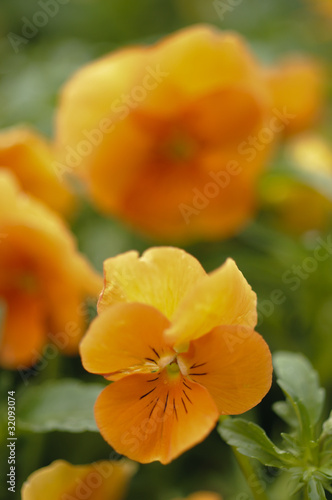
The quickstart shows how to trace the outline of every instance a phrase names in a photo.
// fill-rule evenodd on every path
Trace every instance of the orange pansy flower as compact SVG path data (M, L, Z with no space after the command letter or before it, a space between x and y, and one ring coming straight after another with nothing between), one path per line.
M57 177L55 169L52 165L55 159L50 145L44 137L32 129L24 126L4 130L0 132L0 169L6 168L12 171L15 175L22 189L42 201L51 208L64 214L68 214L73 207L74 203L73 195L69 191L59 177Z
M102 461L87 465L74 465L62 460L57 460L48 466L38 470L31 474L27 480L23 485L21 492L21 500L45 500L45 494L48 500L82 500L83 498L91 500L122 500L127 489L127 485L130 478L135 471L135 464L125 461Z
M90 372L100 374L114 382L101 392L95 406L95 418L102 435L117 451L143 463L157 460L166 464L189 448L203 440L213 428L220 414L236 414L243 413L259 403L270 387L272 367L270 351L262 338L254 329L257 319L255 294L231 258L215 272L207 274L196 259L182 250L169 247L148 249L140 259L138 253L131 251L105 261L105 285L98 304L99 315L92 323L80 346L80 351L84 367Z
M268 90L260 69L242 38L235 33L223 32L209 26L194 26L173 34L152 47L133 47L118 51L90 64L79 71L64 87L57 116L57 142L60 168L77 173L85 182L95 204L106 213L115 215L135 228L155 237L172 239L213 238L234 234L246 223L253 213L257 178L271 150L272 138L254 150L254 157L248 158L248 141L254 141L270 115L271 109Z
M77 352L77 345L84 331L85 320L82 308L84 298L88 296L95 297L102 287L102 279L91 268L86 260L77 252L72 236L61 220L52 212L38 201L19 191L18 187L12 175L7 171L0 171L0 303L4 313L0 343L0 365L8 369L32 365L42 354L42 350L46 343L52 339L56 342L57 346L69 354Z
M322 68L316 60L303 57L292 56L285 59L275 66L265 70L266 81L270 90L275 107L289 117L285 124L285 133L289 135L297 133L313 126L318 120L322 112L323 102L324 73Z

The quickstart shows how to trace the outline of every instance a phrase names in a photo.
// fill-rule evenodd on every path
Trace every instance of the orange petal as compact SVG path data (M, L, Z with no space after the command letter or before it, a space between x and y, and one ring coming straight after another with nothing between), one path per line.
M132 303L121 303L107 309L93 321L87 333L81 342L80 349L83 365L87 371L107 375L111 378L127 375L136 371L154 372L159 371L159 365L164 366L163 359L176 355L166 343L163 337L163 332L169 325L169 321L157 310L147 305Z
M164 370L156 381L152 375L140 374L131 375L113 383L100 394L95 405L95 416L97 424L104 438L116 451L142 463L147 463L157 460L166 464L188 449L203 440L213 428L218 418L218 412L215 404L205 388L192 382L186 382L188 388L183 384L184 378L180 375L174 380L169 379ZM189 400L184 394L185 389L188 394Z
M6 298L5 314L0 341L0 363L5 369L26 368L32 365L42 354L42 349L46 342L46 319L44 306L40 299L31 295L17 292Z
M200 278L206 275L205 271L196 259L184 251L173 247L149 248L140 258L138 252L131 251L106 260L104 264L105 285L98 306L98 312L102 311L108 306L117 302L138 302L151 305L163 313L167 318L171 318L183 296L187 294Z
M175 343L178 347L207 333L217 326L222 325L244 325L252 328L257 324L256 295L232 259L228 259L221 267L203 278L181 302L172 319L172 324L165 334L166 338Z
M124 460L118 462L110 461L102 461L86 465L73 465L62 460L58 460L47 466L32 473L23 485L21 492L22 496L22 500L44 500L46 491L48 500L56 500L68 498L72 500L80 500L84 498L91 500L123 500L128 481L135 469L134 464Z
M272 377L272 365L271 354L267 345L262 337L252 329L242 326L217 327L208 334L192 342L188 352L179 356L179 363L181 367L183 362L190 379L199 383L207 389L217 405L220 414L239 414L247 411L258 404L268 391L271 385Z

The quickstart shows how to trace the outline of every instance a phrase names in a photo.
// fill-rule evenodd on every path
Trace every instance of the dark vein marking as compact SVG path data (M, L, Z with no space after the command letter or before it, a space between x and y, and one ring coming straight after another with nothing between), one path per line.
M160 357L158 353L153 347L149 346L151 350L155 353L158 358L160 359Z
M155 386L154 388L145 394L140 397L139 399L141 400L142 399L151 393L157 388Z
M168 401L169 393L168 391L166 398L165 404L163 412L164 412L165 414L167 405Z
M188 386L184 380L183 379L183 383L185 386L186 387L190 390L192 390L192 387Z
M207 372L203 373L189 373L190 376L198 376L207 375Z
M159 396L156 400L154 405L151 410L148 418L150 419L152 415L153 411L155 408L159 400Z
M157 364L157 362L151 358L145 358L145 360L152 362L156 364Z
M173 407L176 419L178 422L178 416L175 404L175 400L173 397Z
M184 401L182 397L181 396L181 400L182 402L186 413L188 413L188 411Z
M205 362L198 364L194 363L190 368L190 369L197 368L203 366L207 364L207 362Z
M155 381L159 379L159 376L157 376L157 377L153 379L147 380L147 382L150 382Z
M193 403L188 396L185 391L184 389L183 392L185 396L192 405Z

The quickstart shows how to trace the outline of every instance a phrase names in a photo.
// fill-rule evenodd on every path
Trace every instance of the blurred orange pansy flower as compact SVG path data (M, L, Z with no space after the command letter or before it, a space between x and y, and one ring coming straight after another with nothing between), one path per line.
M5 168L11 170L16 177L21 188L26 192L41 200L51 208L67 216L74 207L74 198L61 179L57 176L56 171L52 165L55 159L50 145L44 137L32 129L24 126L20 126L0 131L0 169Z
M27 480L23 485L21 492L21 500L61 500L80 500L84 499L93 500L122 500L127 489L127 485L130 478L135 471L135 464L123 460L118 462L110 461L103 461L94 463L87 465L74 465L62 460L57 460L48 466L38 470L31 474Z
M81 357L86 370L102 375L114 382L101 392L95 406L95 418L102 435L116 451L142 463L158 460L166 464L189 448L203 440L213 428L220 414L236 414L243 413L259 403L270 388L272 367L270 351L264 340L254 329L257 320L256 307L256 296L233 260L229 259L217 271L207 274L196 259L182 250L170 247L160 247L147 250L140 259L136 250L105 260L105 285L99 301L99 315L92 323L80 346Z
M57 341L57 346L68 353L77 353L77 345L83 333L85 321L82 302L86 296L96 297L102 286L102 279L91 268L86 260L77 252L73 238L61 220L41 203L20 191L12 175L7 171L0 171L0 304L3 315L0 345L0 365L8 369L31 366L41 356L43 347L51 340Z
M120 50L84 67L66 84L62 92L56 123L59 170L77 173L85 182L95 204L106 213L115 215L134 227L154 237L172 239L218 238L238 232L252 215L255 203L255 189L257 178L271 151L273 137L256 149L249 161L246 151L249 140L254 141L271 113L269 92L262 72L242 38L233 32L221 32L215 28L199 25L176 32L152 47L137 46Z
M321 116L323 107L324 95L324 72L322 67L316 60L293 55L295 56L290 56L274 66L265 70L266 79L273 101L274 106L281 111L289 118L285 123L285 134L289 135L297 133L314 126Z

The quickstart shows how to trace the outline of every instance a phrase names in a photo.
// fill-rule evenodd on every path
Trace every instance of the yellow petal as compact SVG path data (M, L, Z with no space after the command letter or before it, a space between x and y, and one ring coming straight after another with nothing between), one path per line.
M171 326L165 333L165 337L174 343L176 348L204 335L219 325L243 325L253 328L257 323L256 295L232 259L228 259L221 267L201 279L188 295L183 298L173 317Z
M91 500L123 500L127 487L128 481L135 470L135 465L125 460L116 462L112 461L102 461L86 465L73 465L62 460L57 460L48 466L38 470L31 474L27 480L23 485L21 492L22 500L45 500L45 493L48 500L58 500L62 498L69 498L72 500L80 500L85 497Z
M132 251L106 260L104 264L104 288L97 308L101 312L110 305L119 302L137 302L152 305L170 319L181 300L206 273L200 264L194 257L179 249L171 247L156 247L148 250L139 258L138 252Z

